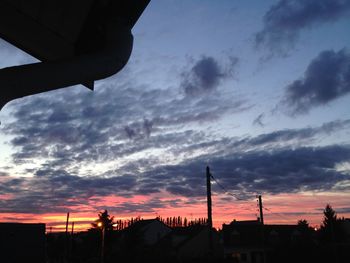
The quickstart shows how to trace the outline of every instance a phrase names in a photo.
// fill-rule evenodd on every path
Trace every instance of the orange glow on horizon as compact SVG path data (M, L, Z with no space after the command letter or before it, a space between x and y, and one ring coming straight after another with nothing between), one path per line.
M306 219L312 227L319 227L322 221L324 208L328 203L332 205L339 217L350 217L350 213L337 213L337 207L347 207L348 203L348 194L319 194L300 193L296 194L282 194L263 197L264 211L264 220L266 224L296 224L299 219ZM190 198L178 198L168 195L167 197L155 196L135 196L131 198L109 196L105 198L95 197L90 202L93 208L97 201L107 207L131 204L137 204L141 207L157 197L159 201L164 202L171 201L175 198L178 202L170 203L163 207L151 209L153 211L135 212L115 213L112 209L108 210L110 215L115 217L115 220L128 220L132 217L140 217L144 219L150 219L159 216L163 218L180 216L189 220L207 217L206 204L206 199L204 198L192 203ZM213 226L221 230L223 222L227 224L234 220L256 220L259 215L255 199L244 201L239 201L232 199L232 201L222 200L223 195L213 195ZM29 214L19 213L0 213L0 222L7 222L38 223L45 223L47 232L56 232L65 231L66 225L66 214L53 213L37 214L33 213ZM97 219L99 211L93 211L90 206L84 205L82 210L77 207L67 208L67 212L70 211L69 226L71 230L71 223L74 222L74 231L78 232L87 230L91 227L91 223Z

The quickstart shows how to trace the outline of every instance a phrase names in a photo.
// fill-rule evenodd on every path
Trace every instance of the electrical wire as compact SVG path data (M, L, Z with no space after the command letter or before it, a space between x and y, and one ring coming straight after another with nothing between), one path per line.
M290 221L290 219L277 212L272 211L272 210L267 208L264 206L263 205L263 209L267 211L271 212L271 214L274 214L285 220Z
M210 175L211 177L214 181L224 192L224 193L232 196L238 200L241 201L245 201L247 200L240 197L236 194L230 192L221 184L215 179L213 175Z

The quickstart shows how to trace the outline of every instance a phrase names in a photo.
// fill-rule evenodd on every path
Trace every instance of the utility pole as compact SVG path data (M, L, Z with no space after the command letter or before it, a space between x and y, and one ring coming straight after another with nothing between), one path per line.
M264 224L263 212L262 197L263 196L259 195L256 197L258 198L259 208L260 215L261 231L261 244L264 250L263 255L263 262L266 262L266 254L264 246L265 242Z
M263 226L264 225L263 212L262 198L261 195L258 195L259 206L260 218L260 222Z
M69 217L69 212L67 212L66 221L66 235L68 235L68 231Z
M206 173L207 191L207 203L208 221L208 225L210 228L211 230L212 226L212 208L211 191L211 178L210 169L208 165L206 168Z
M211 256L213 249L212 230L212 209L211 190L211 175L209 166L207 166L206 169L206 174L207 192L207 203L208 221L208 228L209 254Z
M105 238L105 225L102 226L102 231L101 229L102 233L101 248L101 263L104 263L104 254Z

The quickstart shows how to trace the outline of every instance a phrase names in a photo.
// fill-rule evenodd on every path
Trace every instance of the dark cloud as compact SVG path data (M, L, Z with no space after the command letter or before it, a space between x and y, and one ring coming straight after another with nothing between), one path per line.
M146 136L147 137L149 137L151 135L153 124L153 122L147 119L144 119L143 125L143 129Z
M203 124L207 125L218 120L227 114L238 113L249 109L249 105L241 99L222 98L220 95L211 97L189 98L181 96L178 90L145 89L129 83L119 86L106 84L92 93L76 88L68 90L61 90L46 94L41 94L14 102L11 107L12 121L1 125L1 131L12 136L11 145L15 147L15 152L12 157L16 164L28 162L40 158L46 159L52 165L56 167L83 166L85 162L114 160L118 158L150 148L170 147L172 142L179 145L184 141L188 140L186 132L178 133L187 125Z
M330 122L325 123L318 128L318 130L322 132L327 134L328 135L339 130L348 129L346 128L350 127L350 119L346 119L348 120L337 120Z
M151 185L155 183L161 183L161 187L157 187L158 191L161 189L178 196L192 197L205 196L205 187L203 173L202 175L203 165L199 162L194 161L192 162L185 162L178 165L167 165L156 167L142 174L142 180L138 182L139 190L143 193L144 185Z
M210 91L218 86L220 79L224 77L224 75L217 62L214 58L210 57L204 57L198 61L192 68L189 74L184 76L184 80L182 84L186 94L191 95L195 95Z
M295 143L305 143L306 140L311 141L314 137L318 135L325 134L330 135L330 134L340 130L350 128L350 120L336 120L336 121L325 123L319 127L311 128L313 127L298 129L290 129L280 130L265 134L261 134L253 138L250 138L247 140L245 145L257 146L258 145L270 144L294 142Z
M79 212L84 212L83 205L89 210L102 210L108 208L108 210L120 213L127 213L152 212L156 209L168 206L176 206L180 200L176 199L161 201L157 198L151 198L150 200L139 202L119 202L112 206L106 206L104 197L109 196L123 197L128 198L138 194L147 195L154 193L158 193L165 189L169 184L168 180L162 176L155 176L150 180L146 180L145 176L141 174L137 177L133 175L124 175L105 178L101 176L81 177L69 174L68 171L47 169L45 170L37 170L34 178L25 178L11 179L9 178L2 183L0 189L0 194L12 194L12 198L0 200L0 212L5 213L34 213L38 214L55 212L56 213L64 213L72 209L79 208Z
M345 160L349 157L349 148L342 149L341 147L327 147L325 148L302 148L295 150L283 150L270 153L250 153L240 159L235 159L223 172L226 170L227 182L231 181L231 185L239 184L251 192L257 192L280 193L297 192L301 190L319 190L323 191L331 189L337 183L346 180L346 176L334 170L334 166L339 162ZM242 178L240 179L234 178L237 176Z
M348 175L344 172L335 169L336 165L350 159L350 146L300 147L295 142L301 141L308 142L320 134L330 134L340 130L349 128L350 120L341 120L323 124L319 127L296 130L284 130L241 139L225 138L207 141L199 134L187 131L187 136L179 135L182 139L187 138L186 145L182 151L187 153L202 151L199 156L186 158L174 165L163 165L150 156L144 159L131 160L125 166L98 175L94 174L87 177L78 176L59 165L55 168L51 163L44 165L40 169L32 170L34 177L22 178L3 177L0 189L0 194L9 194L14 197L0 202L0 212L44 213L51 212L66 212L67 209L81 206L90 207L96 205L92 209L99 210L103 209L103 198L110 195L128 197L136 195L149 195L161 193L167 193L181 197L187 197L193 200L202 199L206 192L205 185L205 167L209 164L215 178L232 194L243 200L253 198L257 192L271 194L288 193L302 191L326 191L337 188L344 181L348 180ZM149 212L170 204L154 200L149 202L137 203L119 203L110 207L110 211ZM179 138L168 137L159 137L160 141L170 141L168 145L175 145ZM213 191L217 193L224 193L221 188L214 184ZM292 143L293 147L289 147L288 143ZM181 152L175 152L178 157ZM343 190L348 190L344 184Z
M126 134L129 139L134 139L132 138L136 136L136 131L132 128L129 126L125 126L124 131L125 129Z
M303 114L307 113L310 109L316 106L324 105L338 98L346 95L350 93L350 55L345 48L337 52L330 50L321 52L309 65L306 70L303 78L295 81L286 88L285 96L281 104L286 105L290 110L289 114L294 115Z
M44 161L35 169L26 169L26 173L34 174L33 178L20 178L14 179L9 176L1 176L0 194L8 194L14 198L0 201L0 212L46 213L51 212L66 212L69 207L90 207L96 198L100 201L93 209L102 210L103 198L111 195L129 197L136 195L151 195L165 192L173 195L191 197L191 203L205 196L205 166L209 161L218 179L230 187L234 182L236 187L231 190L247 199L256 185L257 189L273 193L281 191L297 191L300 187L302 178L310 180L309 172L318 172L318 176L330 174L329 181L323 180L330 187L343 178L330 168L324 169L305 153L305 160L311 159L310 167L304 167L305 175L296 174L286 163L295 155L285 147L299 145L295 142L302 141L305 145L320 133L331 133L342 128L348 127L347 121L340 121L326 124L321 127L279 131L254 137L236 138L214 138L204 132L195 131L191 126L202 126L211 124L228 114L238 113L249 109L248 103L241 99L226 98L218 93L213 96L183 96L178 90L166 89L153 89L132 83L118 81L118 85L107 81L93 93L75 88L42 94L16 101L8 105L11 116L10 122L1 124L1 131L11 136L10 146L14 147L13 164L30 163L34 161ZM232 59L231 64L226 67L210 59L206 62L196 63L190 72L202 80L196 80L210 90L215 90L225 78L231 77L238 60ZM152 211L152 207L160 207L171 203L153 202L132 204L126 203L114 205L117 211ZM106 161L115 163L117 168L99 173L95 171L84 171L87 165L97 165ZM294 180L288 189L285 178L277 174L278 168L283 170ZM310 188L315 189L322 187L311 181ZM267 181L276 186L276 190L269 188ZM296 162L301 168L301 161L296 153ZM207 76L203 75L209 68L213 72ZM282 164L272 170L275 161ZM264 172L262 180L258 180L260 171ZM230 176L234 170L237 182ZM305 152L311 155L311 148L306 148ZM133 157L147 151L143 157ZM127 162L118 162L127 157ZM168 165L174 161L179 165ZM323 149L316 149L315 155ZM218 171L223 168L224 174ZM152 155L153 150L158 154Z
M0 132L13 136L10 144L15 150L12 156L13 164L22 164L31 162L38 159L46 159L45 165L58 169L64 168L78 173L79 167L92 161L109 161L149 149L170 147L174 144L180 145L188 140L189 135L186 126L201 125L207 125L220 119L225 115L237 113L248 110L251 106L244 100L224 97L219 94L215 96L203 96L196 98L186 96L177 89L155 89L151 87L138 84L128 78L119 78L118 81L107 79L92 93L77 87L66 89L58 90L13 101L7 106L11 115L0 127ZM214 58L203 57L202 62L197 63L193 68L193 73L199 78L201 84L211 87L220 82L216 77L222 79L233 74L233 68L238 64L238 59L231 57L227 67L220 65Z
M1 177L4 176L2 177L8 176L10 175L6 172L0 171L0 177Z
M341 213L339 214L346 213L350 213L350 207L338 207L340 208L335 208L336 213Z
M301 30L313 27L326 22L332 22L348 14L350 10L350 1L346 0L280 0L267 11L263 18L264 28L255 35L255 42L258 47L263 46L273 53L284 53L293 46Z
M0 189L0 194L11 194L15 197L8 200L0 200L0 212L5 213L15 212L22 213L38 213L63 212L72 207L84 205L88 205L90 200L95 196L103 197L109 195L114 195L130 197L136 184L136 178L130 175L122 176L115 176L110 178L92 177L80 177L72 175L63 170L56 170L49 169L45 170L37 170L36 177L30 178L9 179L3 183Z
M146 119L144 119L142 123L134 123L130 125L125 126L124 129L128 138L131 139L140 139L149 138L151 134L153 125L153 121Z
M229 57L229 65L225 68L215 59L212 57L204 56L196 62L189 72L184 72L182 75L183 79L181 85L181 86L187 96L197 96L209 93L217 88L221 82L223 80L230 76L234 76L238 62L239 61L237 57Z
M265 113L262 113L258 115L254 120L252 124L255 125L257 125L263 127L266 125L263 123L263 119L265 115L263 114Z
M139 215L145 213L157 213L158 208L173 207L177 207L181 204L181 200L177 199L165 200L167 201L156 199L154 199L156 198L141 202L128 203L126 202L113 206L107 207L102 205L95 210L101 211L105 209L106 209L111 213L118 214L124 213L132 214L136 215L135 214Z
M150 169L149 173L143 174L144 179L140 184L140 190L143 184L151 185L157 182L162 182L162 178L167 178L167 191L175 194L189 196L199 196L205 193L203 172L207 162L217 170L217 178L223 176L232 179L237 174L232 190L244 197L248 197L246 191L252 193L255 186L258 190L269 192L269 193L296 192L303 188L311 190L320 190L332 187L338 182L346 180L346 175L336 171L334 167L338 162L347 161L350 153L350 149L346 147L333 146L316 148L310 147L298 147L299 143L304 145L313 141L316 136L323 134L329 135L337 131L350 128L350 120L338 121L326 123L318 127L311 128L283 130L237 140L226 138L210 142L191 145L184 151L189 152L202 149L203 153L201 156L176 166L166 166ZM206 154L204 149L216 149ZM295 184L289 184L288 180L295 180ZM285 147L289 145L295 145L292 147ZM227 185L224 180L223 184Z
M270 151L257 151L246 153L239 153L229 154L221 158L212 157L209 162L213 174L220 183L233 193L243 199L249 198L253 198L257 192L262 192L271 194L288 193L303 191L324 191L332 189L336 184L346 180L348 176L335 170L335 165L340 162L349 160L350 156L350 147L331 146L326 147L311 148L285 149ZM166 190L171 193L176 195L189 197L205 195L205 174L206 158L197 158L197 159L175 166L165 166L152 170L152 175L159 178L166 174ZM220 188L216 188L216 191L223 193ZM147 175L144 180L149 180Z

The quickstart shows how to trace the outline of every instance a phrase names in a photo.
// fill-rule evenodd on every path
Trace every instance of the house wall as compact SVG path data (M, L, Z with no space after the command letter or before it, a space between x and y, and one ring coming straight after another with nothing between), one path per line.
M264 249L260 248L242 248L236 247L234 248L225 248L225 251L224 251L226 262L247 263L264 263L265 253Z
M223 253L222 249L219 242L219 238L217 233L213 231L212 233L213 243L213 249L211 252L209 248L208 235L208 229L204 229L192 238L179 248L178 253L178 257L183 261L194 259L199 259L203 258L207 259L210 257L218 259L222 257Z
M154 221L144 227L144 240L147 245L152 245L154 244L163 237L170 232L171 232L171 229L162 223L158 221Z

